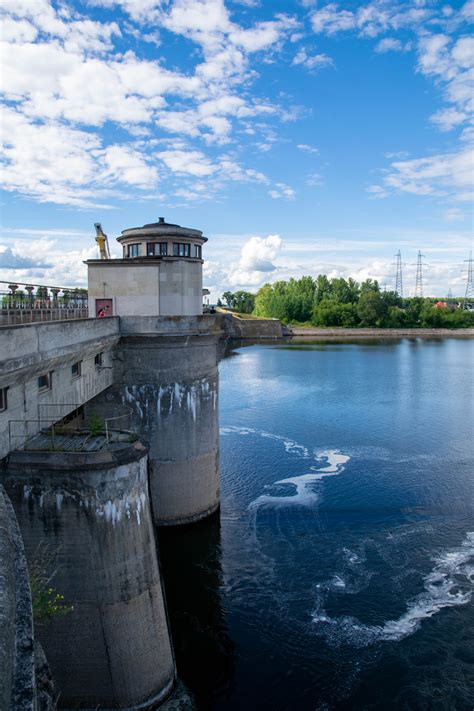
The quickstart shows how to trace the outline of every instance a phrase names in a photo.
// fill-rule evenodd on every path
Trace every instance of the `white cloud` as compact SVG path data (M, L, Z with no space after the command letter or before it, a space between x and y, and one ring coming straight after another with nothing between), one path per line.
M317 154L319 153L319 149L308 144L297 144L297 148L302 151L305 152L312 154Z
M267 238L263 238L255 236L248 240L244 245L241 252L241 258L239 264L239 268L246 272L270 272L276 269L274 262L280 251L283 243L280 235L269 235Z
M430 119L433 123L437 124L441 131L449 131L465 122L468 117L468 115L464 112L451 107L449 108L441 109L431 116Z
M104 178L109 181L122 183L143 188L153 187L158 182L158 172L156 167L147 164L146 160L138 153L128 146L118 145L113 145L106 148L104 154L104 160L106 167Z
M397 52L401 52L408 51L411 47L410 43L403 44L399 39L393 38L384 38L376 45L375 50L378 53Z
M272 199L283 199L292 200L295 198L296 194L295 190L289 186L284 183L279 182L275 184L275 187L269 191L269 194Z
M159 152L155 154L170 170L176 173L182 173L201 177L211 175L216 171L216 167L211 162L202 152L194 150L172 150Z
M47 0L0 0L4 12L3 89L19 121L21 116L27 126L21 149L27 156L25 171L39 163L40 178L22 176L13 166L20 165L18 133L7 150L7 190L14 190L39 200L49 200L83 206L103 192L89 189L103 183L110 192L120 182L139 188L151 188L157 181L157 168L151 160L161 162L176 175L214 178L218 174L221 186L228 180L267 182L261 171L243 166L235 157L209 155L205 149L175 149L152 155L150 149L154 138L160 131L202 141L206 147L231 143L238 123L246 125L257 116L270 116L285 120L290 119L291 107L279 107L241 90L242 85L248 87L256 75L250 66L249 56L257 52L276 52L299 25L295 18L277 12L273 19L244 27L232 21L224 0L176 0L171 4L158 0L89 0L89 4L109 8L120 6L132 18L122 23L93 21L81 15L75 6L54 6ZM114 49L115 42L128 36L159 44L161 28L191 40L197 47L187 72L164 68L163 62L144 59L131 51L119 52ZM104 146L101 130L109 121L135 137L149 138L126 152L122 137L118 146ZM69 176L67 166L64 180L59 176L63 158L71 154L80 166L76 178ZM57 163L53 152L41 145L42 139L54 134L53 144L62 140ZM105 160L94 179L92 165L99 156ZM182 184L181 195L193 199L194 191ZM136 22L146 22L149 32L138 26ZM69 154L66 145L67 134L72 142ZM209 192L217 191L218 185L215 180Z
M295 56L292 63L294 65L301 65L310 70L318 69L327 66L331 66L333 63L332 59L326 54L308 55L305 49L301 48Z
M355 28L355 16L353 12L346 10L338 10L338 5L334 3L330 3L321 9L314 12L311 17L311 22L313 29L316 33L324 33L331 35L341 31L349 30Z
M140 187L153 185L157 178L156 169L148 165L142 154L130 146L112 145L104 148L98 135L51 122L41 124L32 122L15 110L3 108L4 135L1 156L3 171L4 188L9 191L17 191L33 198L40 202L52 202L83 207L94 205L108 206L102 201L110 195L109 188L116 183Z
M315 172L310 174L309 174L306 179L306 185L310 186L311 187L317 187L322 185L323 183L323 179L321 175L321 174Z
M404 161L399 161L392 163L390 172L384 179L385 186L398 191L421 195L434 195L447 196L459 201L471 200L473 153L471 148L466 148L455 153L434 155L434 156Z
M366 190L369 194L372 199L383 199L388 197L388 193L385 189L378 185L371 185L366 188Z

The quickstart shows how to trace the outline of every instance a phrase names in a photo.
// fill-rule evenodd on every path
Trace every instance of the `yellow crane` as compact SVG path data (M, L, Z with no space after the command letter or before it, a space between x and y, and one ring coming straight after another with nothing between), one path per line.
M100 255L100 259L111 259L107 235L103 231L100 223L94 223L96 231L96 235L95 240L99 248Z

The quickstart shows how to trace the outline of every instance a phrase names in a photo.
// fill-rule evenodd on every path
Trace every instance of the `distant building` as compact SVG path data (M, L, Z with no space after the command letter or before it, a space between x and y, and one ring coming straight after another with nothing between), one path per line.
M165 222L161 216L158 222L124 230L116 240L122 245L123 255L122 259L108 258L88 260L89 317L116 315L122 316L165 315L195 315L202 314L203 303L202 270L202 246L207 240L200 231Z

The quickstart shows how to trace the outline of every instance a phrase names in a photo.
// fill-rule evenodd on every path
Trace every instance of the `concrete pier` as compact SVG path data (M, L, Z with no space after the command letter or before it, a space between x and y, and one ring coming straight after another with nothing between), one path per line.
M133 413L132 428L149 444L149 467L150 489L154 520L157 525L175 525L197 521L218 509L220 500L218 406L218 333L214 335L205 317L190 319L178 319L173 323L163 324L163 319L146 318L122 319L122 337L118 351L114 376L114 385L87 405L87 412L95 411L104 417L131 409Z
M169 634L148 495L146 448L138 441L118 448L94 452L16 451L10 457L5 483L16 511L28 558L33 558L39 542L48 549L51 569L56 571L51 584L74 609L63 616L54 616L36 628L61 694L60 705L64 708L142 709L157 704L171 691L175 680L175 665Z

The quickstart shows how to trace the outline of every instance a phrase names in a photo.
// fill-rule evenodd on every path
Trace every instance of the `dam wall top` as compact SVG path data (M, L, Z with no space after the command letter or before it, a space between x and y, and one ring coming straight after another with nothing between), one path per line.
M7 386L11 381L11 375L18 376L25 368L37 368L42 369L42 365L51 361L71 357L77 361L77 355L91 346L95 351L98 346L109 346L117 342L120 334L118 316L105 319L80 319L72 321L41 322L5 327L0 332L0 388L8 377Z

